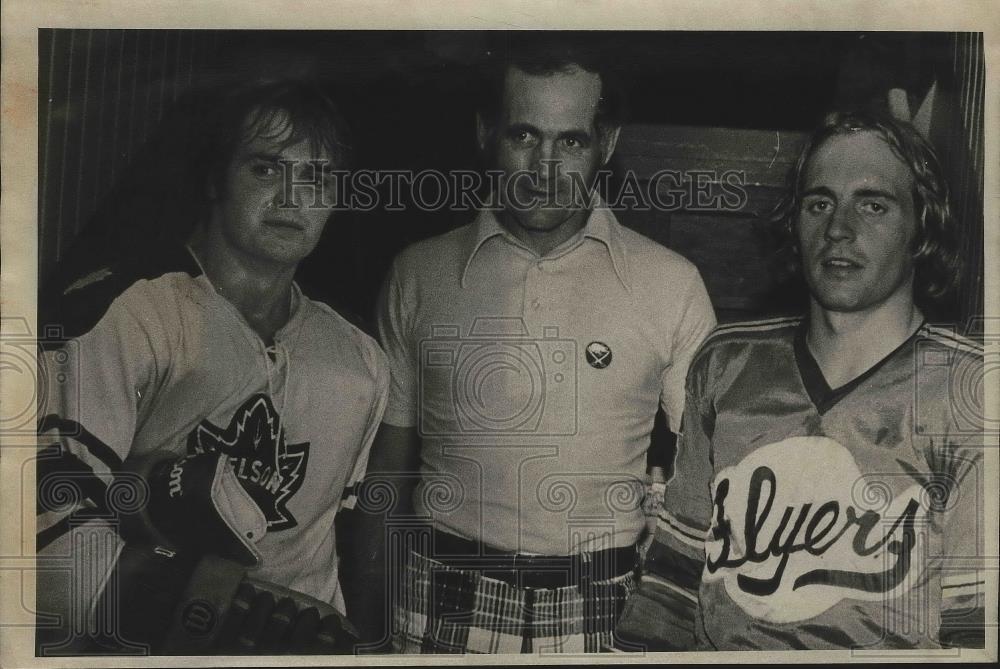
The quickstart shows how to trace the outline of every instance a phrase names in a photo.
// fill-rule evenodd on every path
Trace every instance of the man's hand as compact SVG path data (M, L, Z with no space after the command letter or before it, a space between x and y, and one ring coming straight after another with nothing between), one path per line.
M328 604L305 594L248 576L245 567L230 560L209 556L194 561L159 547L127 546L116 567L115 583L121 595L116 638L95 640L107 650L140 650L153 654L181 655L300 654L352 654L358 641L355 630L342 614ZM116 600L106 600L103 606L111 606Z
M359 567L359 575L367 585L361 596L352 597L345 587L345 595L348 599L348 610L359 628L363 640L371 644L371 650L382 649L388 640L388 622L391 612L388 607L386 581L390 575L396 575L403 565L390 565L387 553L386 537L389 517L397 519L412 513L412 501L414 488L418 479L420 441L416 428L402 428L382 423L373 443L365 485L392 485L392 504L377 510L367 508L366 500L373 496L363 492L359 495L357 533L350 545L356 551L355 562Z
M261 558L254 544L265 535L267 526L264 514L240 484L226 456L218 453L200 453L176 459L157 460L142 460L126 465L141 476L147 486L147 503L136 513L122 518L122 534L126 541L157 545L174 551L197 555L214 554L248 566L258 566Z
M642 504L646 522L644 531L639 544L640 553L643 558L654 540L658 521L663 505L666 484L664 470L658 466L653 466L649 468L645 495Z

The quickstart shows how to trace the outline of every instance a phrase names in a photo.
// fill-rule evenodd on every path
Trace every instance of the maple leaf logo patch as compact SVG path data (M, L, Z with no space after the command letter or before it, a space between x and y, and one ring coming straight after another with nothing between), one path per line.
M300 488L306 472L309 443L286 444L284 432L280 427L278 414L267 395L257 393L235 411L227 427L222 428L205 419L188 435L188 454L220 452L228 456L240 483L265 514L269 531L287 529L297 526L297 521L287 509L287 502Z

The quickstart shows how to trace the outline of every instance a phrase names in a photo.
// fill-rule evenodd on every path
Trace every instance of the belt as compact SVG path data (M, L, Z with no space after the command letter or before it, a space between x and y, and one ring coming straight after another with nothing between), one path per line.
M466 539L434 529L432 537L431 555L425 556L453 568L478 571L484 576L506 582L514 587L536 589L551 589L575 585L584 587L595 581L602 581L633 572L638 568L639 554L636 545L568 555L551 556L522 554L499 550L481 542Z

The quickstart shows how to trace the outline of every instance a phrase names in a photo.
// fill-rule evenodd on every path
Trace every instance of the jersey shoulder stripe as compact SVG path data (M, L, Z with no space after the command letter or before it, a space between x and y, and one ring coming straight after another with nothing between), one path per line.
M720 341L747 336L753 337L761 333L768 335L776 331L797 328L802 322L802 317L783 317L761 320L735 322L717 326L706 338L706 342Z
M767 330L791 324L800 324L804 317L796 315L794 316L779 316L763 319L759 319L747 321L736 321L720 324L712 331L719 333L729 331L744 331Z
M791 341L791 334L802 324L802 317L781 317L762 320L735 322L717 326L705 339L691 364L692 369L699 363L703 364L704 359L712 357L713 352L735 345L744 351L744 345L757 341L773 340L777 338L787 337Z
M931 325L925 325L920 329L920 334L925 338L942 344L950 348L956 349L967 353L980 354L984 353L984 346L976 341L958 334L954 331L949 329Z
M105 315L113 302L134 284L142 280L152 280L168 274L183 273L195 278L203 273L201 268L186 247L178 246L169 248L157 253L134 257L90 273L83 277L70 281L66 287L47 295L41 308L39 323L43 332L47 332L43 342L45 348L57 346L63 341L77 337L91 330Z

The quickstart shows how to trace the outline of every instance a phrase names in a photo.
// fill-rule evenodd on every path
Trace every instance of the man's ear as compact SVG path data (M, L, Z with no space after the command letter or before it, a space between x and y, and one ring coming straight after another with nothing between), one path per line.
M601 165L606 165L612 156L616 147L621 128L620 126L611 126L603 129L599 131L599 135L601 146Z

